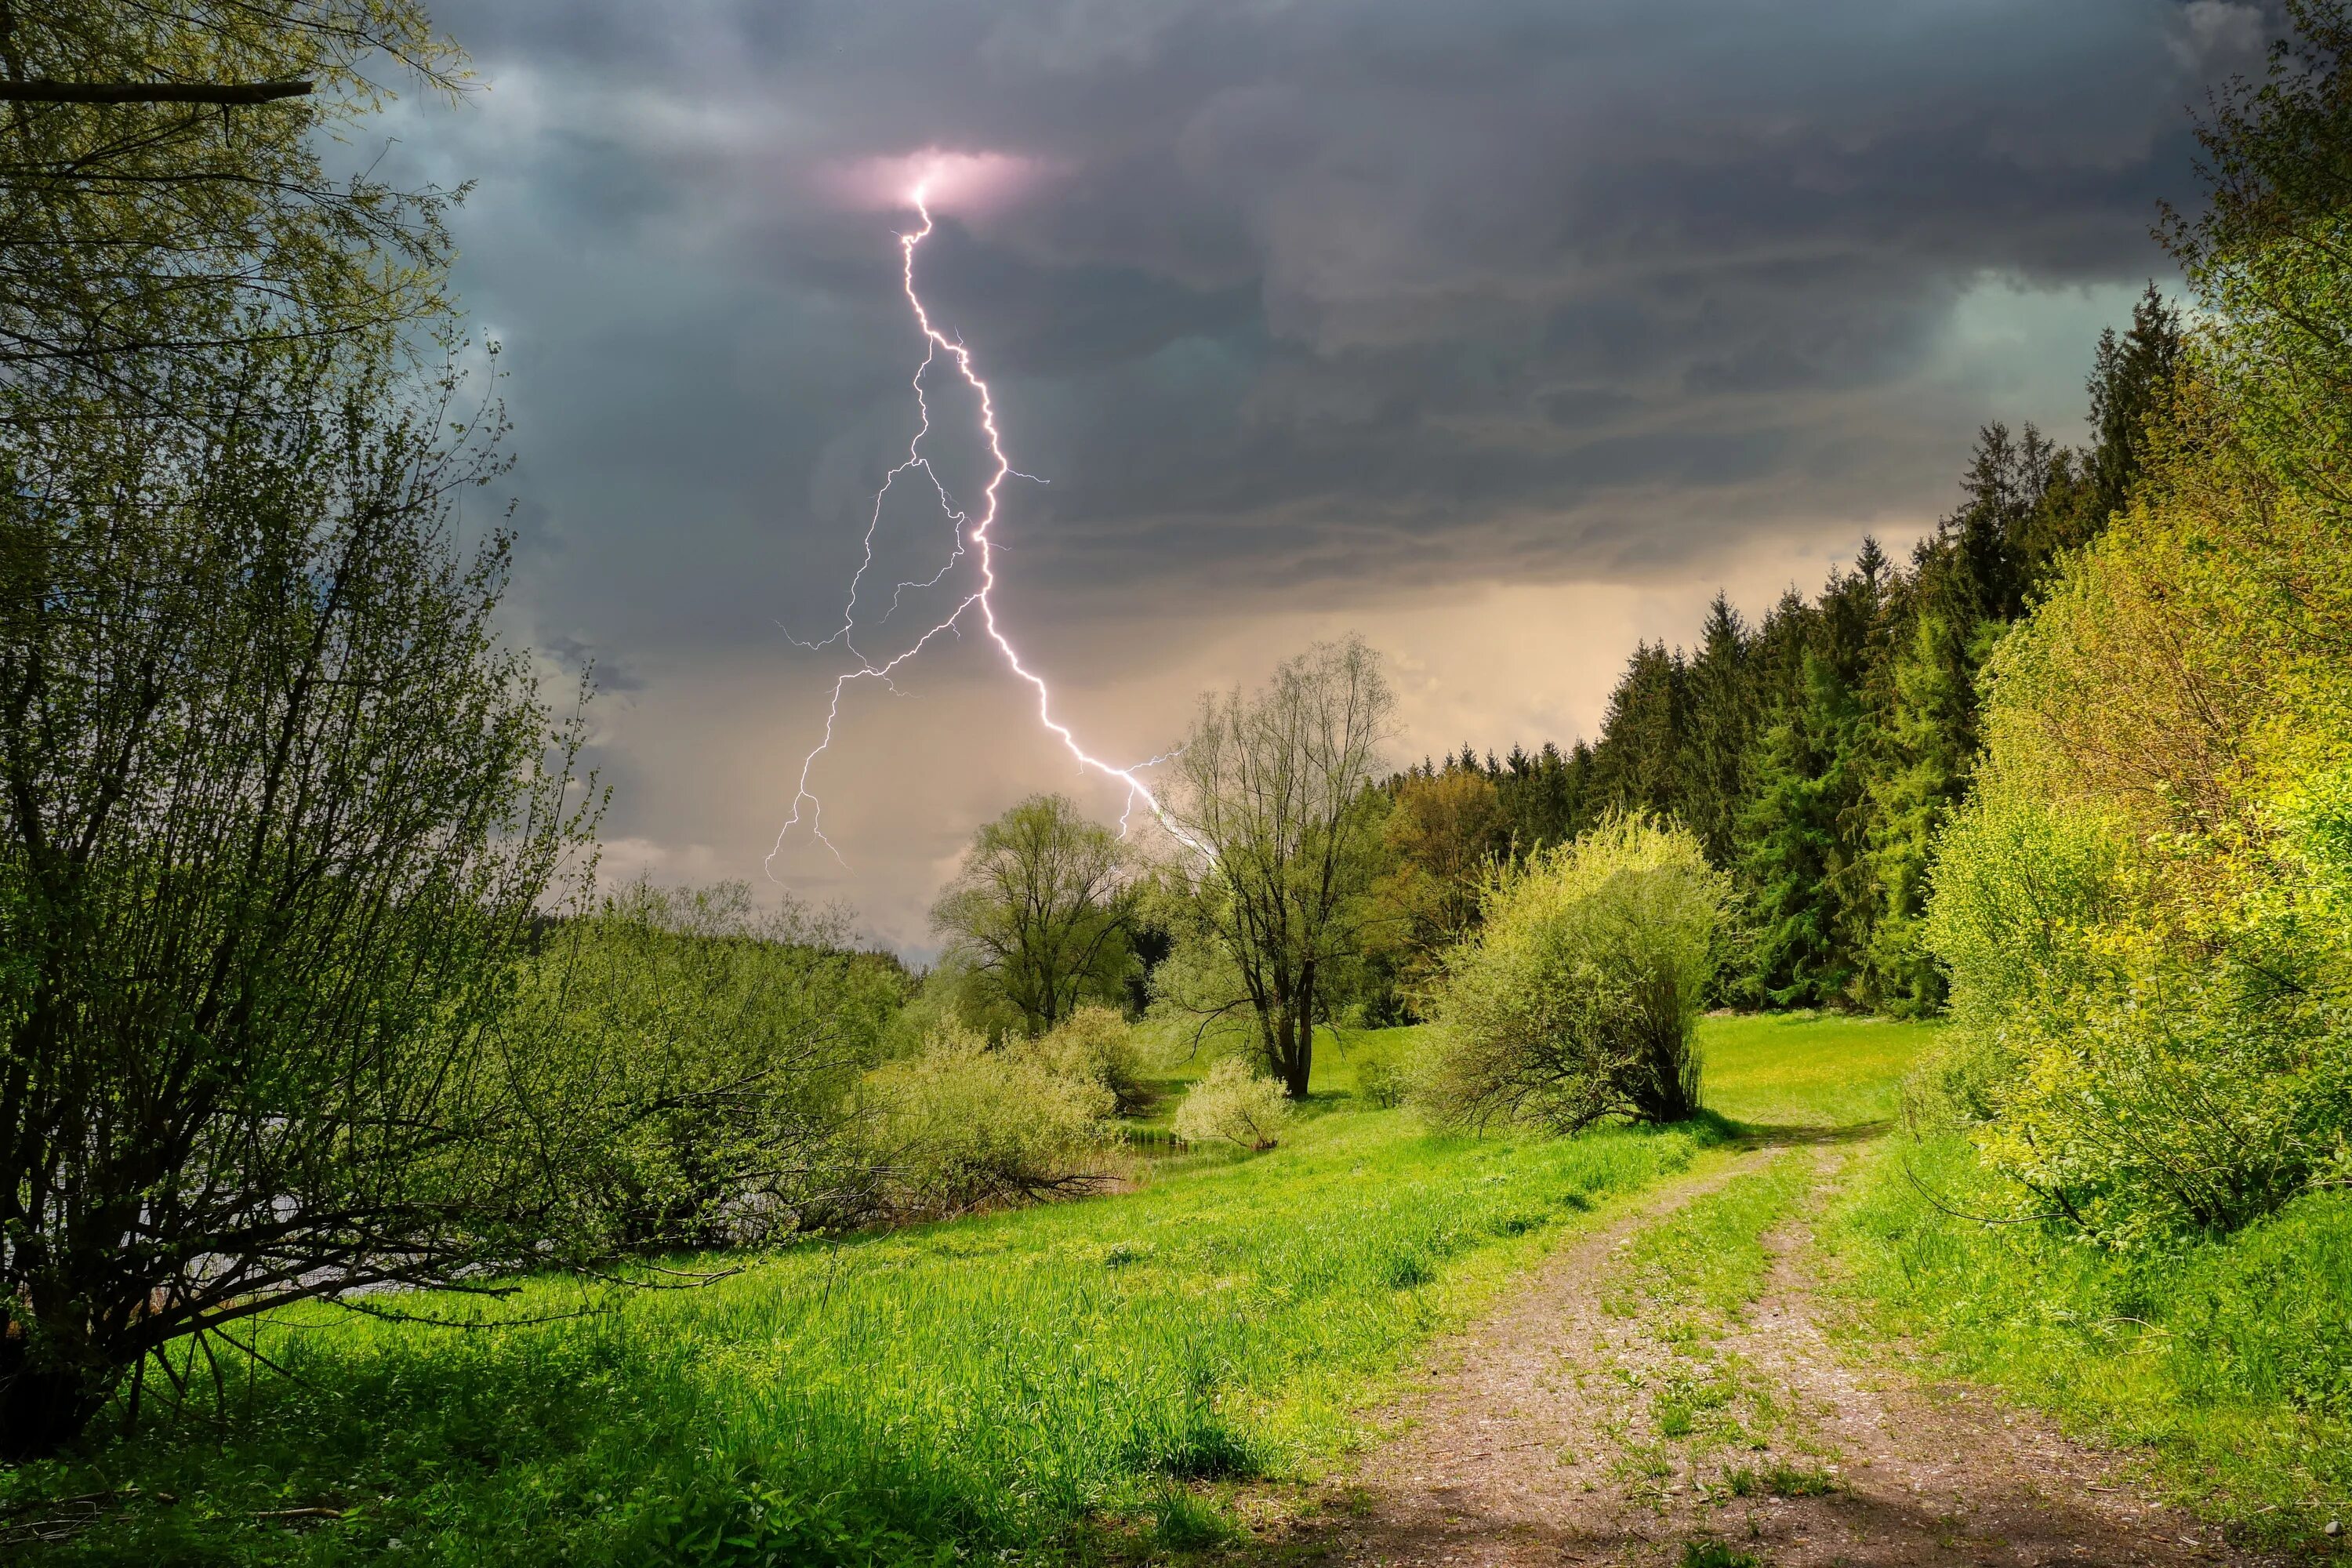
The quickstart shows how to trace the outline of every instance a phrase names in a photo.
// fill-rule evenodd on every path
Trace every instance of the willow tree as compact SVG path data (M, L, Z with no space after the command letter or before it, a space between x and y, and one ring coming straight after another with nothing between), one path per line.
M1261 690L1205 694L1180 754L1166 806L1170 823L1192 850L1178 863L1180 940L1189 947L1168 964L1161 995L1170 1005L1202 1018L1247 1015L1265 1062L1294 1099L1306 1095L1312 1062L1313 1029L1335 974L1362 957L1365 896L1379 865L1379 833L1385 800L1374 785L1386 770L1381 750L1392 735L1394 700L1374 651L1354 636L1318 646L1282 665Z
M39 1455L71 1438L143 1358L185 1340L184 1361L236 1337L237 1321L291 1300L478 1279L484 1268L545 1257L559 1186L547 1137L509 1091L499 1027L518 952L584 825L569 765L579 736L538 697L527 659L493 631L509 548L501 532L461 550L452 503L498 468L484 443L496 419L451 419L454 378L420 386L388 366L394 351L321 335L175 360L160 393L205 418L26 423L0 433L0 1456Z
M1058 795L1039 795L1024 801L977 831L960 870L933 905L931 927L948 939L947 953L1018 1014L1029 1035L1047 1034L1086 1000L1118 1003L1135 963L1132 949L1141 890L1129 847L1113 832L1084 816L1073 802Z

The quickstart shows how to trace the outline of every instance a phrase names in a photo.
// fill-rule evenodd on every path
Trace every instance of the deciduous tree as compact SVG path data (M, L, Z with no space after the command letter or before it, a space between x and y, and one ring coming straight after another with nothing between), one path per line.
M0 644L0 1452L37 1455L74 1435L124 1372L173 1340L226 1338L239 1321L290 1300L467 1279L488 1266L542 1257L555 1203L545 1151L502 1079L500 1028L516 959L585 823L570 767L579 731L553 721L525 661L493 629L509 546L502 532L459 551L450 512L455 495L495 472L493 416L452 421L453 383L418 386L390 368L390 351L331 335L174 360L158 393L203 420L45 422L0 426L0 532L9 542Z
M1136 964L1131 949L1142 892L1129 848L1115 833L1086 818L1066 796L1032 795L976 832L961 868L932 907L932 929L947 937L949 961L966 966L988 994L1016 1011L1028 1035L1048 1033L1083 1002L1118 1004Z
M1331 975L1364 950L1362 898L1375 871L1382 749L1392 734L1394 700L1376 655L1360 637L1351 637L1288 660L1258 692L1207 694L1174 766L1167 810L1191 852L1180 860L1181 940L1205 950L1197 962L1170 962L1186 987L1162 992L1170 1004L1202 1018L1245 1012L1255 1023L1257 1051L1293 1098L1307 1094L1315 1026Z

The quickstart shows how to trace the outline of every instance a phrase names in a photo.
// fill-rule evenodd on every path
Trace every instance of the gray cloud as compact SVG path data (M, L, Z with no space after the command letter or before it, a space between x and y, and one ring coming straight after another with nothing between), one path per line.
M674 753L681 685L752 668L797 702L819 671L782 640L836 620L873 482L905 450L915 344L896 290L895 214L840 200L841 170L933 147L1023 158L1038 172L1001 203L951 217L923 253L925 293L985 361L1022 465L1054 481L1009 494L1006 606L1065 651L1105 646L1140 614L1181 643L1186 595L1213 596L1217 617L1344 610L1407 589L1609 583L1685 596L1770 544L1918 527L1941 509L1975 424L2026 415L2074 432L2092 332L2141 279L2167 268L2147 235L2158 198L2193 198L2187 104L2261 54L2262 13L2221 0L1814 0L1766 7L1732 0L1328 4L1071 0L823 5L758 0L468 0L438 7L490 88L457 111L407 105L397 156L427 175L482 182L459 220L461 291L504 340L530 524L522 610L542 646L590 649L635 686L611 746L631 778L652 776L655 714ZM654 789L619 822L647 844L737 838ZM885 513L885 566L913 571L945 538L937 518L911 505Z

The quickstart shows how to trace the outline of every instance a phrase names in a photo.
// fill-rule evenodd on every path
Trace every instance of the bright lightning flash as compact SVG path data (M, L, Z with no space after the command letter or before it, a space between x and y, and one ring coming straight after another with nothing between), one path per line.
M1120 825L1123 835L1139 801L1177 838L1198 850L1200 847L1170 818L1140 773L1166 757L1129 766L1118 766L1088 754L1069 728L1055 717L1048 682L1025 665L1000 622L992 597L996 583L991 530L999 514L1002 487L1008 478L1033 479L1013 468L1004 451L989 386L977 373L971 350L936 327L915 285L915 253L935 228L925 181L908 194L920 226L900 236L903 290L927 349L912 380L920 420L905 459L885 476L869 516L861 563L852 579L841 628L821 641L798 645L815 650L838 642L856 663L834 680L821 740L804 757L792 808L766 860L771 873L789 835L806 819L813 837L840 859L840 852L823 831L821 802L811 787L812 773L832 744L845 694L855 682L874 681L895 690L892 675L944 633L958 631L973 613L1013 673L1036 691L1039 721L1066 746L1080 768L1119 782L1128 791ZM899 583L891 594L893 613L906 590L935 586L970 552L976 557L977 584L949 614L894 655L877 661L856 643L856 614L862 580L873 563L875 538L886 496L901 477L918 471L928 480L952 531L953 546L946 561L931 578ZM921 447L932 426L924 377L944 358L978 397L980 426L993 465L975 519L958 510Z

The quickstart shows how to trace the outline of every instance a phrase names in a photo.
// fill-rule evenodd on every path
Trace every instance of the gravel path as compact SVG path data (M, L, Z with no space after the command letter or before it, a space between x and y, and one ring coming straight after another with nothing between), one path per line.
M1898 1368L1858 1368L1825 1337L1808 1216L1848 1154L1826 1146L1791 1157L1813 1163L1810 1196L1764 1240L1769 1261L1759 1299L1732 1317L1638 1301L1628 1253L1636 1233L1784 1153L1769 1148L1657 1194L1644 1208L1553 1255L1502 1308L1442 1349L1424 1388L1398 1412L1411 1426L1318 1495L1273 1549L1283 1562L1360 1564L1704 1564L1710 1568L1978 1564L2168 1564L2253 1563L2189 1516L2151 1502L2116 1459L2066 1440L2045 1421L1974 1390L1918 1381Z

